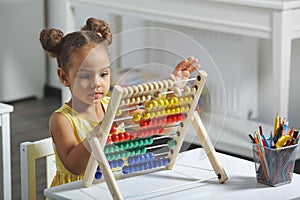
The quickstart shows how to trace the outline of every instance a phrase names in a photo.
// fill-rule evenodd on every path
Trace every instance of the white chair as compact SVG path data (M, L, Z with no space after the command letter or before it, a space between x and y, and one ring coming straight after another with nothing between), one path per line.
M20 151L21 173L21 194L22 200L36 200L36 159L42 158L46 158L46 167L47 177L46 175L47 183L47 187L49 187L56 171L55 162L54 152L52 146L52 138L48 138L40 140L33 142L24 142L20 144Z

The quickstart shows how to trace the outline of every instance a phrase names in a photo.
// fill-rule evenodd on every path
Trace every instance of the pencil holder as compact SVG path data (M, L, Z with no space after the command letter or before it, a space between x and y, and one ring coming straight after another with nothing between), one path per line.
M256 177L258 182L271 186L278 186L290 183L292 179L294 168L296 151L298 146L298 144L280 148L271 148L263 146L257 144L253 144L253 153L256 173Z

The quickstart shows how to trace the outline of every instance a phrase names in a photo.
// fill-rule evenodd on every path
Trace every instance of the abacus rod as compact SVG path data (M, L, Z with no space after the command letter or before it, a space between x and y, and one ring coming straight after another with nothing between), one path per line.
M130 117L126 117L114 119L114 122L122 121L126 120L131 119L134 117L132 116L128 116Z
M160 153L154 154L155 157L168 154L168 152L162 152L164 153Z
M153 138L153 140L157 140L171 137L172 136L177 135L175 134L168 134L170 135L166 135Z
M136 105L138 106L134 106L126 108L122 108L121 111L123 112L124 111L128 111L133 110L139 108L144 108L144 106L140 105Z
M134 127L138 127L141 125L137 124L132 124L134 125L130 125L124 126L124 129L133 128ZM164 128L172 128L176 127L180 125L180 123L179 123L175 125L165 126L161 126ZM156 126L154 125L154 127L158 127Z
M174 81L172 82L174 83L187 82L196 80L196 78L188 78L190 79L185 79Z
M160 145L152 146L146 147L146 150L158 148L168 146L168 144L162 144Z

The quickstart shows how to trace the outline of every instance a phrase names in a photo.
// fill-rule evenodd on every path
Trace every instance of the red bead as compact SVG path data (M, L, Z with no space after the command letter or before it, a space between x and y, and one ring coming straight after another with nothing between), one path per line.
M160 127L162 128L159 128L159 134L163 133L164 131L164 127Z
M182 121L182 116L179 112L179 114L177 114L177 117L178 121Z
M116 126L112 126L110 130L110 132L111 134L115 134L117 130Z
M134 132L130 132L129 135L130 133L130 140L134 140L137 136L138 135Z
M124 141L125 138L123 133L119 133L118 135L119 141L120 142Z
M108 136L106 143L107 144L109 144L113 141L112 140L111 136Z
M155 135L155 128L150 128L148 131L147 135L145 136L151 136Z
M140 127L146 127L150 124L150 120L141 120L140 123Z
M146 135L146 131L148 130L139 130L138 132L138 136L136 137L140 138L144 137Z
M127 140L125 141L130 140L130 134L128 132L124 132L123 134L124 136L124 140Z
M119 142L119 138L117 134L112 134L111 138L112 136L112 140L114 143Z

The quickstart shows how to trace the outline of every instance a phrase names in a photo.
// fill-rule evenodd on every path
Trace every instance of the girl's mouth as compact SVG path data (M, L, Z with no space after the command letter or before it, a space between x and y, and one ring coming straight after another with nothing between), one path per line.
M93 96L95 99L98 98L102 97L103 93L101 92L95 92L93 95Z

